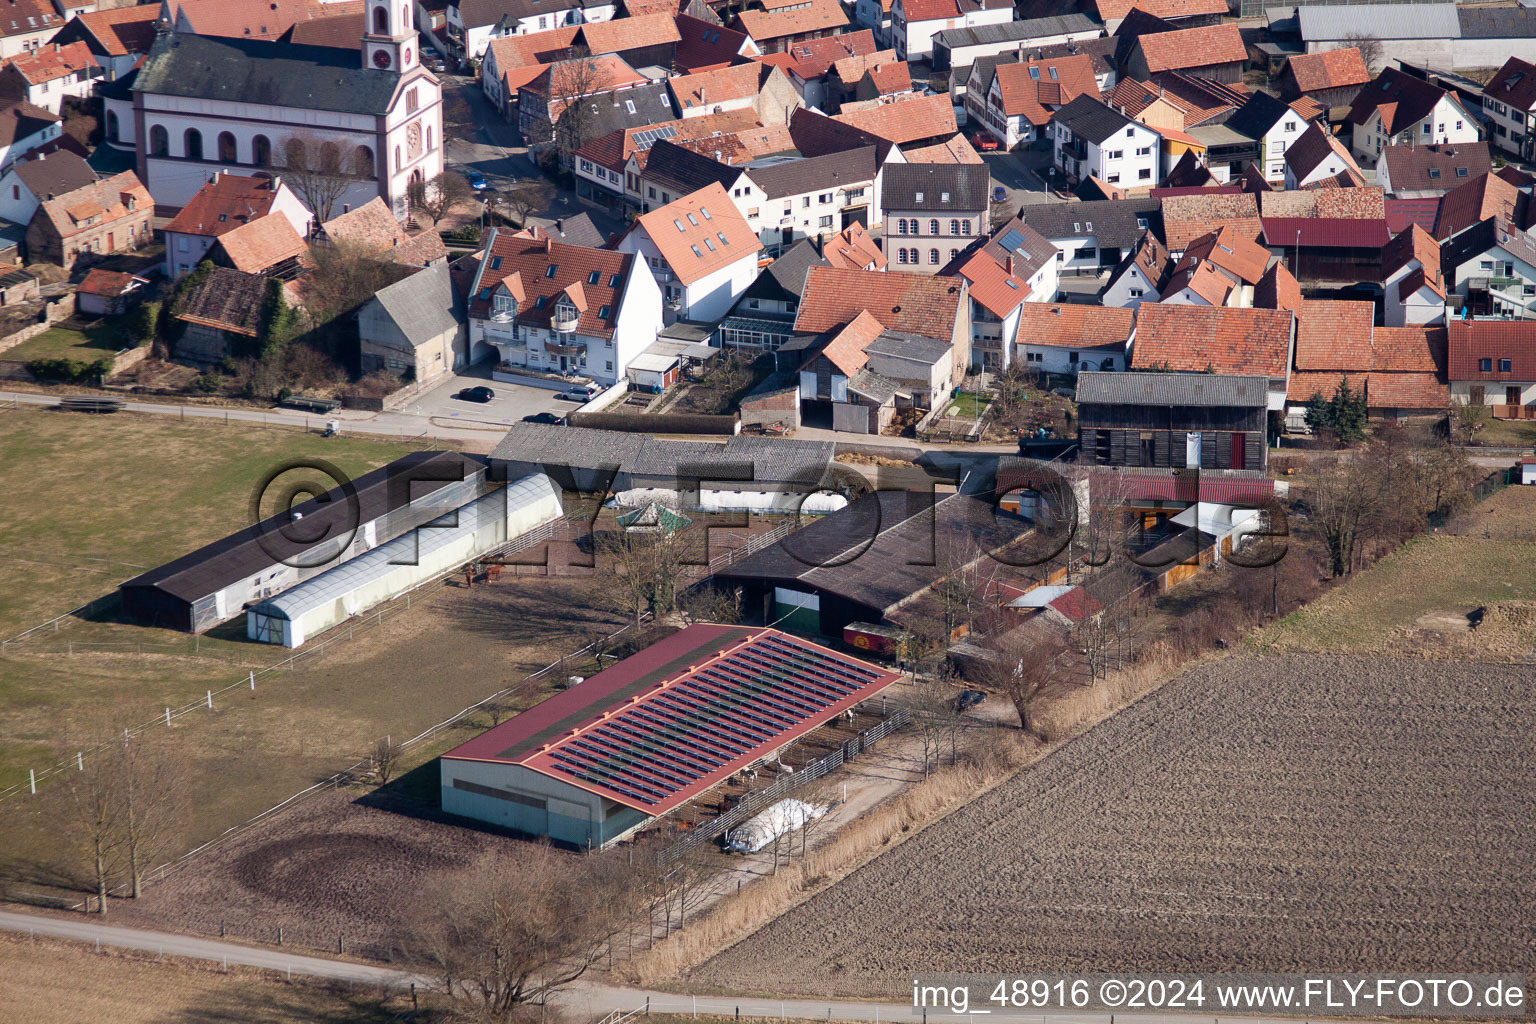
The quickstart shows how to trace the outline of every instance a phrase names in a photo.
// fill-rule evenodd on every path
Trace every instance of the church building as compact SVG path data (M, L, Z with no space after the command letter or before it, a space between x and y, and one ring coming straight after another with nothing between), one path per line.
M420 62L412 0L366 0L364 30L359 50L162 31L134 80L132 114L138 173L159 206L181 208L217 170L249 175L267 169L280 174L322 222L379 196L401 220L407 212L407 188L413 179L431 180L443 170L442 90L439 82Z

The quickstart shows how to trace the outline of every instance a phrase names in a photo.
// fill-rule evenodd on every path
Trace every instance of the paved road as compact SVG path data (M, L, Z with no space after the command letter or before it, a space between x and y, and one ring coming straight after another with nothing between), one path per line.
M372 986L432 986L429 978L388 968L301 955L220 941L99 923L82 917L76 920L0 911L0 929L101 945L251 967ZM960 1021L973 1024L986 1008L978 1007L974 1015L932 1011L926 1016L906 1004L843 1000L789 999L704 995L628 988L587 982L560 994L555 1001L568 1012L595 1020L610 1013L648 1006L652 1012L699 1013L728 1017L742 1012L750 1016L806 1020L883 1021L909 1020ZM1110 1024L1108 1014L993 1011L982 1019L990 1024ZM1183 1014L1133 1014L1116 1012L1115 1024L1205 1024L1214 1017ZM1294 1018L1241 1018L1249 1024L1295 1024Z

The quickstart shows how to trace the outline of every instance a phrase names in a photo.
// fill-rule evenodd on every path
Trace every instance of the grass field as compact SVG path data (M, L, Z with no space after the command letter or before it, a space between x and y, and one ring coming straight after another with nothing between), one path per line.
M121 337L121 325L117 319L97 321L88 327L56 326L3 353L3 359L22 362L45 358L63 358L89 362L113 355L125 345Z
M1256 635L1251 642L1259 650L1410 654L1429 657L1508 658L1528 653L1536 638L1502 637L1495 643L1471 628L1473 613L1495 603L1536 601L1536 487L1508 487L1475 506L1452 525L1451 530L1418 538L1305 607Z
M960 418L974 418L980 415L990 401L989 396L966 392L961 392L955 397L945 415Z
M83 1021L111 1021L115 1024L170 1024L174 1022L217 1022L221 1024L365 1024L395 1020L411 1007L408 995L383 1002L370 993L350 993L316 984L288 982L268 972L233 967L226 973L217 964L175 960L159 961L147 954L111 951L98 954L83 944L0 936L0 970L4 975L4 999L7 1019L37 1024L78 1024Z

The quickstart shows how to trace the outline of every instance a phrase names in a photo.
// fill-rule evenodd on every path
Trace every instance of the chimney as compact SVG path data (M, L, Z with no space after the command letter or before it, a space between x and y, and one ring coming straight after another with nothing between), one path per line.
M546 254L552 252L552 242L551 237L547 234L545 234L543 240L544 244L543 249Z
M1008 275L1012 277L1015 273L1015 259L1014 255L1011 251L1005 258L1005 268Z
M214 184L218 184L222 171L216 170L211 174L210 182Z

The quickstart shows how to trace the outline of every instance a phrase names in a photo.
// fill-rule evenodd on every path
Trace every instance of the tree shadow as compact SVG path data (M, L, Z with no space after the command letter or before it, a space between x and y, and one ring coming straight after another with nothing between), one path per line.
M341 983L266 982L262 981L208 992L195 1006L184 1007L161 1019L170 1024L258 1024L275 1020L303 1020L321 1024L380 1024L384 1022L411 1021L429 1024L447 1019L441 1012L426 1006L413 1014L410 994L384 994L377 990L352 989Z

